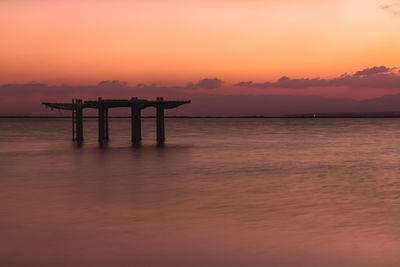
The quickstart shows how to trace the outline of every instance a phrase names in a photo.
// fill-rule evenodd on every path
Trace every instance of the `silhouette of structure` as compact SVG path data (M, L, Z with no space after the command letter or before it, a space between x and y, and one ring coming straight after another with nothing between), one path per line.
M165 140L164 111L166 109L172 109L191 102L190 100L186 101L166 101L161 97L157 97L156 101L141 99L133 97L129 100L106 100L99 97L97 101L84 101L81 99L72 99L72 103L55 103L43 102L42 104L52 109L68 110L72 110L72 140L82 144L83 140L83 109L88 108L93 108L98 110L98 140L101 144L107 142L109 138L108 123L108 110L111 108L127 107L131 108L131 129L132 143L136 145L140 143L142 138L141 133L141 110L150 107L156 107L157 144L162 145Z

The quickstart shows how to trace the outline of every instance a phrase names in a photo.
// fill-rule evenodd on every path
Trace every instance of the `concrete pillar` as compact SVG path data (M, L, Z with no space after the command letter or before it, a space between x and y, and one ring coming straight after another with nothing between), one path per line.
M131 129L132 143L137 144L139 144L142 138L141 133L141 111L140 107L137 104L133 104L131 107Z
M101 107L99 107L98 110L98 137L99 135L98 140L101 144L102 143L105 141L105 109Z
M109 126L108 128L109 122L108 124L109 120L108 113L108 108L105 108L105 138L108 142L109 138Z
M102 104L102 99L100 96L98 99L98 136L98 140L101 144L102 143L105 141L105 110Z
M157 108L156 122L157 120L157 143L160 145L164 144L165 140L165 136L164 117L164 111L163 98L159 97L157 99Z
M73 98L72 101L72 141L75 142L75 103Z
M75 110L76 118L75 123L76 121L76 128L75 126L76 132L76 140L78 143L82 143L83 141L83 104L81 99L76 99L75 104Z

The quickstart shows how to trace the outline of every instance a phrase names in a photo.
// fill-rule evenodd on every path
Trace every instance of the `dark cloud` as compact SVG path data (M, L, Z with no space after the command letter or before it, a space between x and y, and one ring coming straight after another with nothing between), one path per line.
M114 86L122 87L126 87L127 85L127 83L126 82L122 82L119 80L105 80L100 82L99 81L98 86L105 87L116 87Z
M387 73L391 71L390 69L384 66L374 66L376 67L369 68L363 69L365 70L358 71L353 75L356 76L366 75L368 76L380 73Z
M0 85L0 95L4 97L19 97L23 99L33 98L37 97L43 100L50 99L68 99L73 97L78 98L96 98L100 96L107 98L129 98L133 96L139 96L145 98L154 98L160 96L178 97L185 94L188 89L215 89L221 86L223 81L216 78L212 79L207 78L195 83L191 83L187 86L165 86L154 84L146 84L138 83L137 85L129 86L126 82L118 80L104 80L95 85L80 85L76 86L68 85L48 85L40 83L12 84L8 84Z
M187 86L163 86L155 84L139 84L130 86L122 82L114 82L115 85L124 84L126 85L110 87L113 81L98 84L83 86L57 85L49 85L38 83L16 84L8 84L0 85L0 115L70 115L69 112L55 113L45 109L41 102L69 102L73 98L82 98L86 100L95 99L100 96L106 99L128 99L135 96L147 99L154 99L158 96L162 96L168 99L189 99L193 102L180 108L167 111L169 115L218 116L234 116L273 115L327 112L356 112L397 111L400 95L392 95L377 99L365 101L358 101L350 99L340 99L324 98L316 96L274 95L263 96L206 94L202 91L188 90ZM293 88L303 88L308 86L323 85L347 86L377 88L387 87L400 89L400 73L398 69L393 69L389 72L379 72L374 74L352 75L346 74L333 79L291 79L285 76L273 83L265 83L269 86L275 84L283 86L297 86ZM112 109L112 115L130 115L130 109ZM257 84L250 82L242 82L240 86L257 86ZM145 115L154 115L154 109L145 109ZM96 115L96 110L86 110L85 115ZM191 85L196 87L197 83Z
M164 86L153 83L147 84L139 83L134 85L130 85L125 82L117 80L105 80L93 85L69 85L65 84L53 85L49 85L41 83L7 84L0 85L0 115L19 115L36 114L57 115L45 110L41 102L69 102L74 98L79 98L87 100L93 100L103 96L103 99L129 99L132 97L137 97L145 99L156 99L156 97L163 97L166 99L192 99L197 95L201 94L201 91L195 90L191 90L186 86L181 85L171 86ZM206 88L211 89L219 87L222 81L215 79L204 79L196 83L191 83L193 88ZM113 114L129 115L129 111L116 109ZM96 110L87 110L85 114L92 115L96 115ZM178 114L185 109L179 109L176 111L168 111L169 114ZM145 110L145 115L153 115L152 110ZM63 115L70 115L67 111Z
M314 87L337 87L339 86L357 88L381 88L400 89L400 75L395 73L390 69L384 66L377 66L370 68L366 68L351 75L347 74L344 74L338 77L332 79L308 78L292 79L288 77L284 76L275 82L254 83L250 81L239 82L233 86L240 87L267 88L279 88L300 89L304 89Z
M13 95L19 95L28 97L28 96L39 93L44 93L49 92L49 86L45 84L31 82L33 83L21 84L5 84L0 86L0 93L2 96Z
M199 81L199 82L195 84L193 83L189 83L186 87L189 89L216 89L220 87L221 87L224 82L224 81L221 80L217 78L212 78L214 79L208 78L206 78Z
M240 82L236 84L234 84L234 86L243 87L250 87L254 84L253 83L252 81L243 81L245 82Z
M245 87L268 88L290 88L303 89L311 87L322 86L327 86L329 83L329 81L324 79L315 78L315 79L304 78L298 79L292 79L285 76L282 76L278 81L274 82L254 83L250 81L242 82L235 84L234 85L234 86Z

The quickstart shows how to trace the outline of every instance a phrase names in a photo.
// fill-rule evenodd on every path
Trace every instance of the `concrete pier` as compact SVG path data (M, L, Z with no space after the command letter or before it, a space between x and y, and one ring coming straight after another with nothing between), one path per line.
M75 108L72 108L72 141L75 142L75 124L76 112ZM72 107L76 106L75 105L75 101L76 100L72 99Z
M109 122L108 112L108 108L106 108L104 109L105 117L105 138L107 142L109 139L109 129L108 124L109 126L108 122Z
M99 108L98 111L98 141L101 143L105 142L105 113L103 108Z
M83 104L81 99L76 99L75 104L75 116L76 114L75 122L76 136L76 140L78 143L82 143L83 141Z
M165 101L162 97L158 97L155 101L151 100L140 99L136 97L133 97L129 100L117 100L113 99L109 100L103 99L100 96L97 101L82 101L82 99L73 99L71 103L55 103L43 102L42 104L52 109L71 110L72 112L72 140L82 144L83 140L83 108L92 108L98 110L98 139L99 143L103 143L109 140L109 119L108 112L110 108L114 108L127 107L131 108L131 138L133 145L139 145L142 139L141 126L141 110L150 107L156 108L156 135L157 144L162 145L165 141L165 118L164 111L167 109L172 109L191 102L190 100L182 101Z
M159 145L163 145L165 141L165 135L164 116L164 105L162 104L163 100L162 96L157 98L156 115L156 126L157 138L156 138L158 146Z
M138 145L141 141L142 137L141 132L141 110L139 106L137 105L132 105L131 110L131 129L132 143L136 145Z
M102 97L101 99L99 96L98 101L99 105L98 110L98 128L99 126L98 133L98 139L99 143L104 143L108 141L108 110L103 103Z

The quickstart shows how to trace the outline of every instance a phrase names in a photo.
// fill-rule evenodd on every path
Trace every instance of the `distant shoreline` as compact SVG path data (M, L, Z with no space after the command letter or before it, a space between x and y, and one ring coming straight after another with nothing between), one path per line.
M260 119L277 119L288 118L292 119L317 118L400 118L400 114L396 113L396 114L343 114L304 114L294 115L272 116L165 116L165 118L170 118L193 119L253 119L251 118ZM71 119L71 116L0 116L0 119ZM131 116L111 116L108 118L124 118L128 119ZM84 116L84 118L99 118L96 116ZM142 118L155 118L155 116L142 116Z

